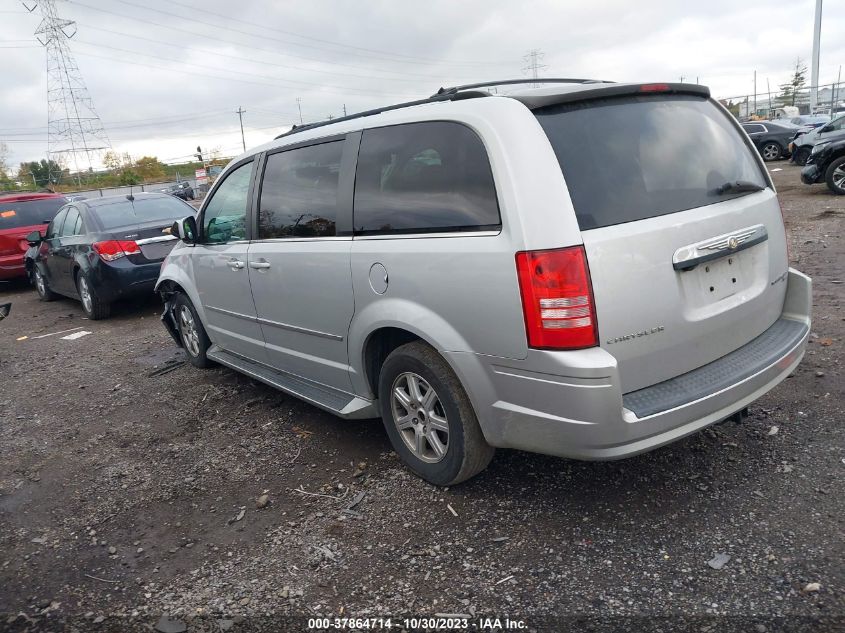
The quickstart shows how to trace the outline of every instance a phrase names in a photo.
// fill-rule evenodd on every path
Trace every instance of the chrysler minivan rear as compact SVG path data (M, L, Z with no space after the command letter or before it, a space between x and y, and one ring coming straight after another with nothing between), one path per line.
M530 351L524 362L499 359L488 368L496 395L488 440L497 445L575 457L610 458L642 452L736 413L788 375L801 359L809 330L810 280L789 268L785 230L776 194L762 161L727 111L697 88L661 84L596 90L584 99L573 93L527 101L554 150L574 209L584 245L516 255Z

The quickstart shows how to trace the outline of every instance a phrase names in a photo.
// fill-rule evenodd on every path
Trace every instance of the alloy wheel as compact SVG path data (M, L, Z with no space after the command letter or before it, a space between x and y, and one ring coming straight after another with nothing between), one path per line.
M188 353L195 357L199 355L200 346L198 330L192 313L189 307L184 305L180 307L179 316L180 331L183 344Z
M839 189L845 191L845 165L841 165L835 169L833 173L832 178L834 185Z
M37 290L40 296L44 296L46 293L46 285L43 277L39 270L36 268L34 272L35 282Z
M391 409L393 421L404 443L414 456L427 463L436 463L445 458L448 449L449 435L449 425L443 405L433 387L421 375L411 372L401 373L394 381L391 390Z
M83 276L79 276L79 291L81 300L84 308L87 313L93 312L93 303L91 293L86 280Z
M780 147L774 144L766 144L763 149L763 157L767 160L774 160L779 157L781 152Z

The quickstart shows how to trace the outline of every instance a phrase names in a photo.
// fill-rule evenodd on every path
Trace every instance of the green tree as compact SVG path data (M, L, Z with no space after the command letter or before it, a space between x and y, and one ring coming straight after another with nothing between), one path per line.
M132 169L139 177L145 181L161 178L165 175L165 165L158 160L157 157L145 156L135 161Z
M802 61L798 56L791 79L786 83L780 85L781 93L778 98L780 99L783 105L795 105L796 98L798 94L806 85L806 80L807 66Z
M20 164L18 175L18 179L25 184L33 183L36 188L43 188L62 183L67 174L56 161L44 159L38 161L24 162Z

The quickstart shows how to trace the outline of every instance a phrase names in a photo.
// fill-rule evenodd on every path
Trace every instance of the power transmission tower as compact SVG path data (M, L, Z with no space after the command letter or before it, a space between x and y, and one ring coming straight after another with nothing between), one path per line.
M31 0L31 6L24 2L23 6L31 13L39 8L42 19L34 34L47 51L48 160L53 160L62 167L73 167L76 171L77 183L81 185L81 170L91 170L101 163L102 153L112 148L67 41L76 34L76 22L59 18L56 8L56 0Z
M529 73L535 82L532 84L535 88L539 85L535 81L538 79L540 70L547 68L547 65L541 63L544 58L544 53L538 49L531 49L522 59L528 64L522 69L524 73Z

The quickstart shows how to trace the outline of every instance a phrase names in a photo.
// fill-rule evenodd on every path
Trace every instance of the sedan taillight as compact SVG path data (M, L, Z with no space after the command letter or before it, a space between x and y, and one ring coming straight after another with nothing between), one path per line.
M127 255L134 255L141 254L140 248L136 242L131 240L107 240L109 241L96 242L92 245L93 249L104 261L111 262Z

